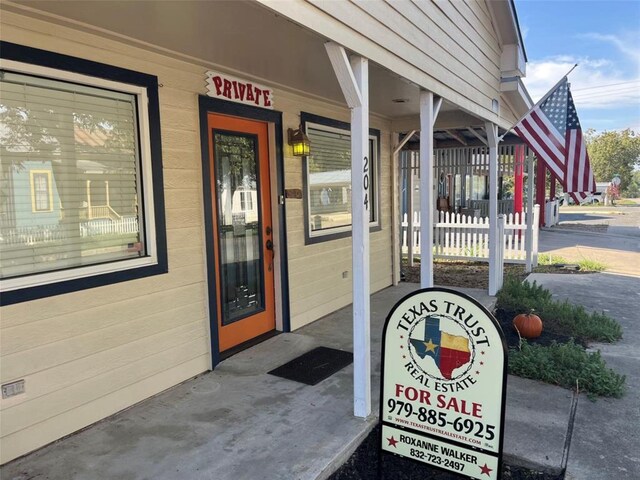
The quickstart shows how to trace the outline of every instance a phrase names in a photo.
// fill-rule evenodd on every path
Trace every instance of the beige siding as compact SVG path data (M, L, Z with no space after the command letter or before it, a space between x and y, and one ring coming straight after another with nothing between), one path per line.
M351 303L352 270L351 261L351 238L344 238L305 246L304 233L304 208L302 200L286 199L291 318L292 329L296 329ZM370 121L371 127L381 130L380 149L380 215L382 230L371 234L370 238L371 268L371 286L372 292L390 285L392 281L391 197L390 148L390 122L374 117ZM349 113L347 109L289 94L286 98L278 97L278 108L284 111L283 119L284 129L297 127L299 121L298 112L305 111L337 120L349 122ZM303 162L297 157L285 157L285 188L303 188ZM343 278L343 272L347 272L347 278Z
M90 424L202 372L210 368L200 146L197 94L205 94L204 73L207 67L175 59L84 32L3 11L0 27L3 40L156 75L163 86L159 91L162 137L169 273L4 307L0 310L0 379L2 383L25 378L27 393L0 402L1 464ZM290 303L293 329L351 303L351 245L350 238L304 246L303 200L286 200L289 248ZM374 117L370 125L381 130L381 222L384 229L371 235L371 280L373 292L391 284L390 121ZM284 129L298 126L300 110L348 122L350 112L344 107L278 90L276 109L283 111ZM302 188L302 163L299 158L285 157L285 188ZM342 271L348 271L348 279L342 279Z
M168 86L160 90L169 270L166 274L9 306L1 308L1 383L25 378L26 394L2 401L0 421L2 427L2 463L74 431L206 370L210 363L202 225L203 221L200 150L196 88L201 88L200 68L192 67L189 73L181 64L121 44L4 12L1 39L157 75Z
M419 85L432 91L468 111L504 126L509 126L491 111L491 100L499 98L501 46L486 6L482 1L446 0L399 0L391 2L380 0L359 1L293 0L286 2L275 0L258 0L270 8L322 34Z

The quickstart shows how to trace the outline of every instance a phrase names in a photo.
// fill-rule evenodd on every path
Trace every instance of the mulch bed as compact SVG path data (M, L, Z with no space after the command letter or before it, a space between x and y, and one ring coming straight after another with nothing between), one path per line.
M466 477L440 470L412 460L390 454L385 453L383 459L382 472L379 471L380 439L380 427L378 426L368 436L349 459L334 474L330 476L328 480L410 480L459 480ZM563 475L556 475L520 467L504 464L503 467L502 480L562 480Z
M489 267L488 263L478 262L443 261L439 262L434 262L434 284L441 286L455 286L465 288L474 288L487 289L488 285ZM411 267L403 264L402 271L404 277L403 281L416 283L420 283L420 265L419 263ZM518 277L522 279L526 278L525 270L523 265L511 265L505 264L505 276L509 275Z
M489 267L487 262L443 261L435 261L434 266L434 284L440 286L450 286L466 288L488 289ZM539 265L533 272L540 273L585 274L594 273L587 271L582 271L571 266L557 265ZM401 269L402 281L416 283L420 283L420 264L416 263L413 267L403 264ZM504 264L504 277L511 276L524 280L528 275L525 271L524 265L514 264Z
M494 313L494 315L500 324L504 334L507 345L510 348L518 348L520 344L520 337L513 325L513 320L516 315L511 312L507 312L501 309L497 309ZM554 342L559 343L568 343L573 337L561 334L555 333L551 331L543 329L542 335L534 339L530 339L526 340L529 344L533 343L546 346L550 345ZM579 339L574 338L574 342L585 347L588 345Z
M442 286L451 286L465 288L471 288L488 289L488 263L478 262L466 262L444 261L442 262L434 262L434 284ZM495 313L496 318L499 322L504 333L509 348L519 348L520 338L512 325L514 314L498 309ZM528 340L529 343L535 343L543 345L549 345L553 342L562 343L568 342L571 337L543 329L541 336L534 340ZM403 264L404 281L418 283L420 282L420 264L410 267ZM551 265L544 265L536 268L537 272L549 273L582 274L589 273L576 270L569 270ZM505 276L510 275L524 280L527 276L523 265L513 265L505 264ZM587 346L578 340L575 342Z

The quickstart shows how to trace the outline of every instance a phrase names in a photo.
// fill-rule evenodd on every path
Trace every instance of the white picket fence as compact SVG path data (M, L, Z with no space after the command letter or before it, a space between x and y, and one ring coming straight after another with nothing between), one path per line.
M137 217L129 216L127 217L122 217L116 220L103 219L97 220L91 220L80 225L81 237L87 237L105 235L111 235L137 233L139 230Z
M439 217L434 224L434 243L433 248L434 258L440 258L476 261L489 261L489 218L468 216L446 212L439 212ZM526 250L526 223L525 214L512 213L504 216L504 238L502 251L505 263L526 263L527 259ZM420 217L419 212L414 212L413 227L413 255L420 254ZM408 240L409 222L405 213L402 225L402 255L408 255L409 251ZM538 232L536 215L537 207L534 211L532 247L534 260L537 257Z
M5 245L34 245L44 243L64 241L67 239L69 234L59 225L40 225L31 227L8 228L0 229L0 244ZM98 220L92 220L80 223L79 228L81 237L94 237L104 235L112 235L135 234L139 232L138 221L137 217L129 216L131 217L122 217L117 220L102 219Z

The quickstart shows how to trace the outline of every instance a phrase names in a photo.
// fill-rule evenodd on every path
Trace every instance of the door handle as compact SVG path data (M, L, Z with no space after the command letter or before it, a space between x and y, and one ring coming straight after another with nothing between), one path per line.
M265 248L270 251L271 251L271 255L272 257L268 267L269 272L273 271L272 270L273 263L275 256L274 245L271 239L268 239L265 244Z

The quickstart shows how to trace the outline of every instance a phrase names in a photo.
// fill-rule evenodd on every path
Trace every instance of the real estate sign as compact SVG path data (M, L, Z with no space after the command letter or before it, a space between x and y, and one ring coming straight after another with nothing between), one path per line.
M382 446L383 450L477 479L500 479L506 386L507 352L503 334L495 318L473 298L452 290L441 288L417 290L394 305L386 320L383 335L381 398Z

